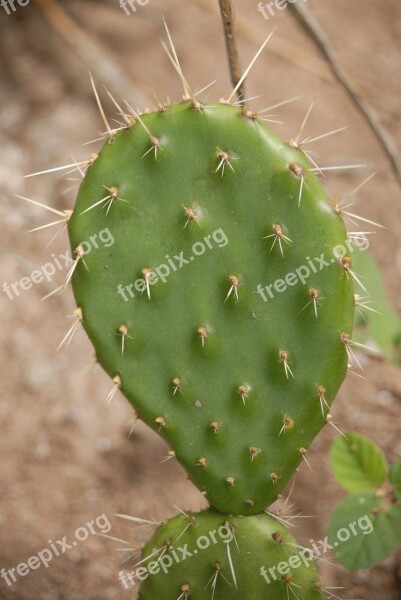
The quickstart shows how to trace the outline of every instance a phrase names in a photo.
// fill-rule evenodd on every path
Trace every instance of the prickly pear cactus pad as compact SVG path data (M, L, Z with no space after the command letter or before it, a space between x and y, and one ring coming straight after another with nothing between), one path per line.
M198 514L176 517L160 527L144 549L140 571L134 569L129 579L124 580L136 585L143 580L139 600L152 600L159 597L165 600L212 600L255 600L261 598L273 598L277 600L287 600L292 597L302 600L313 600L322 599L321 586L310 551L302 549L288 531L273 518L265 514L245 517L226 517L210 509Z
M331 417L327 411L345 375L354 308L354 299L344 226L301 150L286 143L252 114L226 103L203 105L185 101L139 117L107 143L86 172L69 226L70 241L76 258L72 284L82 322L95 348L98 361L136 409L138 416L166 440L193 481L216 509L239 515L258 513L273 502L305 456L314 437ZM90 244L106 233L109 243Z

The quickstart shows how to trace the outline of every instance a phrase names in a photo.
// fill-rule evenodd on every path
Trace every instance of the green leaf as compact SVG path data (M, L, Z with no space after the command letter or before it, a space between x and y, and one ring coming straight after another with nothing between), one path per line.
M401 318L387 300L379 265L371 254L367 251L355 250L352 255L353 268L357 274L366 279L366 285L369 292L368 309L360 307L356 314L353 338L357 341L364 344L371 342L380 349L387 361L401 363ZM373 313L371 309L378 311Z
M331 517L328 533L328 537L334 553L339 562L345 566L349 571L368 568L389 557L396 548L401 545L401 505L393 505L384 509L382 505L383 500L371 493L355 494L348 497L335 509Z
M387 465L385 457L381 450L369 439L357 433L350 432L346 434L346 439L342 436L336 439L331 448L330 459L335 478L348 492L353 493L369 491L373 490L378 486L385 482L387 470Z
M388 476L390 483L395 487L395 493L397 498L401 499L401 459L392 464L389 470Z

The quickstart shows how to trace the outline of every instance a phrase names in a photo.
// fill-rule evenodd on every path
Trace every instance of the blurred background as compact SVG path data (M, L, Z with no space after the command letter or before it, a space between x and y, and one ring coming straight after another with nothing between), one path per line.
M32 0L24 5L0 3L0 241L1 285L18 281L69 249L65 234L46 246L55 231L25 232L50 221L51 214L14 197L21 194L61 210L73 207L80 173L23 179L25 174L86 159L99 148L99 142L84 146L104 129L90 85L89 69L93 74L111 123L116 109L105 96L103 83L117 99L125 98L135 107L152 109L160 101L180 99L183 92L159 40L165 37L162 15L168 23L187 79L198 89L218 80L205 94L210 100L228 96L231 90L223 33L217 0L152 0L133 3L137 10L121 7L118 0ZM75 530L104 513L113 525L109 534L138 546L150 533L114 517L115 512L162 520L182 509L196 511L206 504L174 460L163 461L169 449L140 422L131 434L132 412L126 400L117 395L108 407L105 400L112 383L95 365L82 376L82 372L93 363L91 346L80 329L67 349L54 352L70 326L74 306L71 290L44 301L40 299L63 281L63 273L57 272L51 282L41 283L10 297L3 289L0 298L1 371L0 436L0 568L12 568L49 545L47 541L73 537ZM319 165L367 163L367 169L326 176L326 187L333 198L348 194L371 172L379 172L358 195L357 212L388 227L373 236L370 251L381 271L387 300L393 306L393 323L398 325L401 308L401 218L400 184L371 129L332 74L313 43L287 9L265 19L254 0L237 0L238 38L242 64L246 66L273 27L277 28L272 40L254 68L247 82L247 96L263 95L250 105L256 110L299 95L303 98L278 110L274 127L286 140L295 136L313 98L317 98L304 134L309 137L348 125L348 130L313 144ZM357 0L309 0L307 6L328 34L338 58L361 94L372 105L400 148L401 144L401 5L399 0L380 2ZM133 597L133 591L124 591L116 577L127 554L117 551L123 544L92 535L82 543L10 586L0 578L0 598L9 600L104 600ZM356 430L373 438L391 460L401 456L401 374L395 353L387 360L363 356L367 379L348 376L333 410L334 421L344 430ZM332 476L327 458L329 447L337 432L328 427L315 442L308 456L312 471L304 463L296 477L291 499L295 512L314 518L300 519L294 533L302 543L324 538L330 512L344 495ZM325 586L345 586L334 593L344 599L391 600L401 599L401 554L396 554L372 570L349 574L342 568L323 562L320 567Z

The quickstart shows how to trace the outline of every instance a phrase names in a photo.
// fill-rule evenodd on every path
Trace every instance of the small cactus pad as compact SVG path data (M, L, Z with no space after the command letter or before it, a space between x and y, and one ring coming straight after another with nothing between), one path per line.
M332 251L340 244L343 257L347 239L342 217L336 213L302 151L285 143L259 120L228 104L194 106L186 101L145 115L106 143L86 173L68 229L75 258L73 288L78 307L82 310L82 323L94 345L98 361L136 409L138 416L166 440L190 477L216 509L238 515L258 513L275 500L306 453L314 437L330 418L327 411L347 371L347 344L353 323L354 297L348 257L342 261Z
M283 526L274 518L264 514L242 517L227 518L211 508L201 513L175 517L160 527L143 551L140 572L132 570L130 584L142 582L139 600L153 600L158 597L167 600L256 600L271 598L275 600L287 600L292 597L302 600L315 600L322 599L321 587L311 552L302 548Z

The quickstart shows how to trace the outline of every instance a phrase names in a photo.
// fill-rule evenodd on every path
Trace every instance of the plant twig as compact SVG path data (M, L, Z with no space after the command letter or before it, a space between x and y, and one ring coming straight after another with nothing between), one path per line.
M319 57L314 53L305 48L300 48L299 45L280 35L276 32L269 44L269 53L286 62L296 66L298 68L304 70L325 81L331 82L335 81L331 70L326 61ZM244 19L240 19L236 25L236 29L241 38L248 41L257 46L262 38L266 35L265 29L252 22L252 24ZM216 0L192 0L192 3L196 4L203 10L217 14L219 10Z
M131 82L118 63L110 56L110 52L104 51L98 40L92 37L80 28L73 18L65 9L62 4L54 0L33 0L35 4L49 23L59 36L65 40L78 55L108 88L123 97L131 98L131 101L138 105L146 105L146 100L133 86Z
M387 129L381 122L376 112L369 104L359 93L354 83L342 67L337 60L334 49L327 35L316 19L310 12L305 5L299 2L288 5L293 14L304 30L315 43L320 52L327 61L335 77L353 101L357 108L369 125L375 136L379 142L392 165L392 169L399 183L401 184L401 163L398 149L392 137Z
M219 0L220 8L223 21L225 37L229 63L232 82L235 88L237 86L242 76L236 39L235 21L235 17L233 4L233 0ZM237 91L238 100L243 103L245 99L245 81L239 87Z

